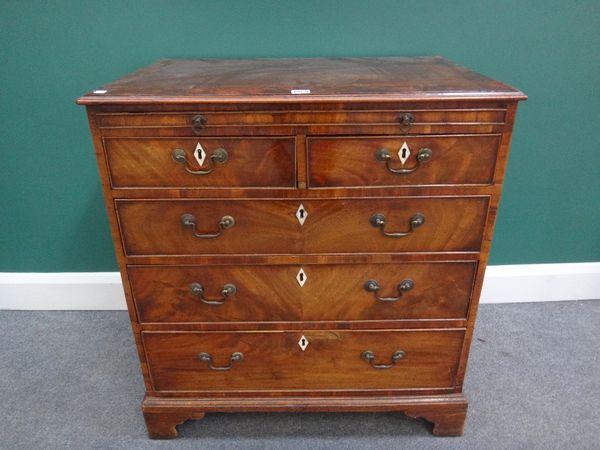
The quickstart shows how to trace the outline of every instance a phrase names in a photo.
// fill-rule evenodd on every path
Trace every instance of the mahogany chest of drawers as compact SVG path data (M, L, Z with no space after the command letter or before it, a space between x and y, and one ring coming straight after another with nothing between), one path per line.
M209 412L276 411L397 411L433 422L435 435L461 435L467 407L462 387L518 101L526 99L522 92L436 57L419 58L240 60L164 60L81 97L77 102L86 105L114 242L147 393L142 407L150 437L176 437L176 425Z

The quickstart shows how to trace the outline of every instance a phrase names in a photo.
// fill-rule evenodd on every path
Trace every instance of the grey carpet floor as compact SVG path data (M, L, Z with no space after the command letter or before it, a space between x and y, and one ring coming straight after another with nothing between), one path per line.
M208 414L204 420L180 425L180 438L170 441L154 441L147 439L140 409L143 387L126 312L34 312L0 311L0 449L217 449L308 448L312 450L337 448L376 449L600 449L600 301L527 304L481 305L465 388L470 403L465 435L459 438L433 437L424 421L409 420L398 413L343 414Z

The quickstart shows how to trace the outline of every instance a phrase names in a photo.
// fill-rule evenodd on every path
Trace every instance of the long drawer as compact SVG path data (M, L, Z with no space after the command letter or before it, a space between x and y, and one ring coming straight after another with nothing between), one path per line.
M396 389L453 388L464 335L463 329L446 330L340 331L308 331L288 332L284 331L256 332L142 332L152 385L156 391L291 390Z
M239 266L128 266L127 270L139 318L141 323L166 322L248 322L299 321L335 321L466 318L476 266L476 262L442 262L444 263L327 264L264 266L255 265Z
M489 199L486 195L469 197L406 197L367 199L239 200L115 200L126 255L262 254L341 253L390 252L479 252Z
M96 117L100 129L131 127L156 127L195 131L198 135L209 134L218 128L247 126L248 127L298 125L308 126L313 125L387 125L395 127L397 132L418 131L428 131L433 127L441 128L456 125L470 126L477 125L501 125L505 122L506 110L501 108L466 109L456 108L419 109L412 108L404 110L379 110L301 111L272 110L268 111L207 111L150 113L99 113Z
M232 138L211 138L203 137L191 139L128 138L105 138L104 145L108 162L111 184L115 188L209 188L248 187L293 188L296 184L295 137L281 137L259 138L254 137Z
M356 137L311 137L307 139L309 182L309 187L347 187L413 185L478 185L490 184L493 180L496 157L501 135L451 135L417 136L403 136L375 137L368 136Z

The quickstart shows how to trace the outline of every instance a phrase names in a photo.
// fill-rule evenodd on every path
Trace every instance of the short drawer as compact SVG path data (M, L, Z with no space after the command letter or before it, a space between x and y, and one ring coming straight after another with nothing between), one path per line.
M253 137L235 138L215 138L204 137L193 139L125 138L104 138L104 145L108 162L112 188L171 188L286 187L292 188L296 185L295 160L295 137L287 137L257 138Z
M411 252L479 251L487 210L489 197L485 196L468 197L403 197L370 199L282 200L115 200L126 255L257 254Z
M256 265L236 266L129 266L127 270L139 318L142 323L163 322L257 322L288 321L340 321L418 319L466 319L476 266L476 262L443 262L438 263L340 264L326 264L263 266Z
M152 385L156 391L209 391L240 390L263 391L284 390L405 389L440 389L453 388L464 335L463 329L446 330L344 331L318 331L220 332L142 332ZM306 345L304 351L300 344Z
M492 183L500 135L439 135L435 136L346 137L310 137L307 141L308 153L309 187L351 187L413 185L417 186L430 185L483 185Z

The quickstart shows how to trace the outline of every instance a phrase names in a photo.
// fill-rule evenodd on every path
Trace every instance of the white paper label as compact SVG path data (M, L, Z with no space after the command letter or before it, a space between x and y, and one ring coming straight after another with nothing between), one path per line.
M310 89L292 89L290 92L295 95L298 94L309 94L311 93Z
M107 90L100 89L98 90L94 90L93 93L96 94L106 94L107 92Z

